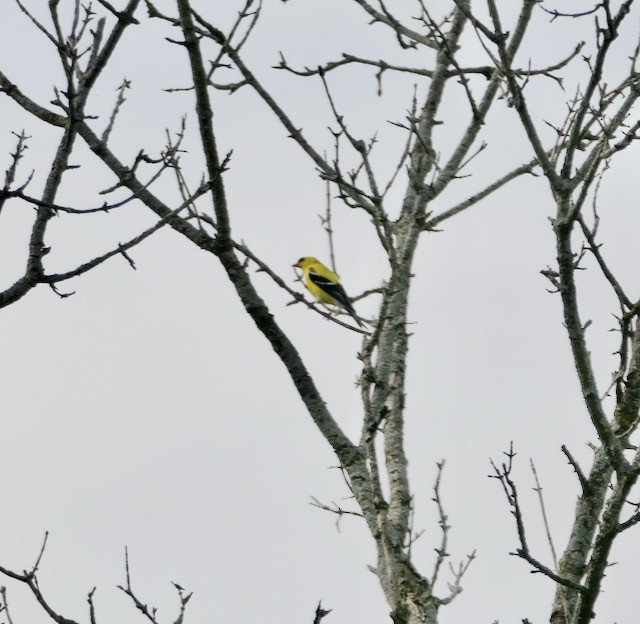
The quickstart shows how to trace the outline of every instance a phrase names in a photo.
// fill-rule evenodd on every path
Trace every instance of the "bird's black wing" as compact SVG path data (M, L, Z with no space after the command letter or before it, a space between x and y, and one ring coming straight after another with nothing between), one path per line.
M309 279L317 286L326 293L335 299L338 303L344 307L350 306L350 301L342 285L334 282L325 277L324 277L313 271L309 271Z
M312 282L326 293L335 299L337 303L343 307L354 319L361 327L363 326L361 321L357 315L350 300L343 287L340 283L336 283L324 277L313 271L309 271L309 278Z

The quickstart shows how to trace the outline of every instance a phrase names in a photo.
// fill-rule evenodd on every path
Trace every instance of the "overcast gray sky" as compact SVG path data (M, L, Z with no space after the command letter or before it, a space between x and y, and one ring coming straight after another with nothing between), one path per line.
M133 621L141 617L114 586L124 582L124 546L129 547L134 589L168 619L178 606L170 580L194 591L187 622L311 622L317 601L334 610L325 622L388 623L388 609L376 578L366 567L375 563L374 543L357 518L344 518L337 532L334 517L309 505L310 497L351 505L333 455L307 414L283 368L246 314L216 261L166 229L132 251L136 272L120 257L59 288L76 294L62 300L43 286L1 312L2 424L0 429L3 513L0 531L0 564L20 571L32 565L46 530L51 531L41 570L41 589L60 613L87 622L86 594L94 585L100 622ZM562 322L560 303L539 271L555 261L549 218L554 208L544 179L528 177L506 188L424 238L417 257L410 316L413 322L407 402L407 443L421 539L415 545L415 564L424 572L431 570L439 535L432 493L436 461L447 459L442 496L451 523L450 550L454 564L476 548L478 556L464 581L464 593L441 612L442 623L543 621L548 617L553 585L508 553L517 547L515 529L498 484L489 478L489 457L500 459L512 439L519 454L517 470L532 543L540 558L551 565L528 463L533 457L543 484L556 549L563 549L579 488L559 449L564 443L586 463L595 437L583 407ZM220 151L234 150L226 176L234 233L294 284L293 262L305 254L327 259L329 246L317 216L325 210L325 189L312 166L248 88L214 96ZM262 18L245 49L246 59L320 151L332 149L330 113L318 79L305 81L272 69L281 50L294 67L314 66L347 52L378 58L402 59L393 36L371 25L354 2L266 1ZM196 129L191 94L162 91L191 84L185 51L164 38L176 34L139 11L141 25L130 29L88 106L97 129L103 129L124 76L133 82L112 137L112 149L128 164L142 147L154 155L165 145L165 128L176 131L185 112L189 131ZM254 282L300 350L338 422L354 437L360 428L357 354L359 337L289 302L262 274ZM329 76L337 103L355 134L366 138L379 131L374 165L384 179L394 170L405 136L387 121L403 121L411 102L414 81L386 75L381 98L372 71L345 68ZM49 230L47 266L51 272L69 269L147 228L156 219L139 206L106 214L56 217ZM1 69L31 97L47 105L63 82L53 49L11 0L0 8ZM611 264L637 298L637 158L633 150L616 164L601 190L602 235ZM514 111L499 104L483 133L490 146L434 209L444 210L531 157ZM335 203L334 222L338 270L350 294L380 285L386 264L368 219ZM16 130L31 135L21 174L35 171L30 193L41 191L59 134L29 118L6 97L0 99L1 164L7 168ZM591 349L603 389L615 366L614 301L594 270L580 276ZM599 622L632 622L638 613L627 592L637 584L638 537L624 534L613 554L624 562L610 570L598 608ZM579 38L591 36L592 21L548 23L541 14L519 60L539 66L569 54ZM0 214L0 289L9 286L23 271L33 209L15 202ZM114 178L81 148L72 161L83 166L66 174L57 202L78 207L99 206ZM567 92L541 79L530 87L536 120L562 120L564 98L583 70L580 60L567 74ZM447 154L470 112L461 92L448 92L436 148ZM23 588L6 582L15 622L47 622ZM182 163L195 189L204 169L191 133ZM194 1L216 24L226 28L241 3L231 1L213 9ZM619 59L633 51L637 17L625 31ZM467 61L487 62L470 36ZM176 203L179 197L169 179L157 188ZM375 309L373 301L357 304L363 317ZM33 0L25 3L41 16L46 4ZM514 3L502 0L506 25ZM413 3L401 2L397 11L414 11ZM156 4L174 14L173 1Z

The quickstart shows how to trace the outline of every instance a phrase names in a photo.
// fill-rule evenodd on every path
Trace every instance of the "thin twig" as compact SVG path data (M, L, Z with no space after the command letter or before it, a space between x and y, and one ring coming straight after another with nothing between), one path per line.
M534 490L538 495L544 525L554 565L554 569L558 570L558 565L556 553L552 538L542 492L542 488L539 481L538 476L533 460L530 458L530 463L536 486Z
M326 182L326 209L324 218L321 217L322 224L327 234L329 247L330 264L333 272L338 274L336 263L334 245L332 222L331 195L331 184L328 179ZM326 153L325 158L326 160Z

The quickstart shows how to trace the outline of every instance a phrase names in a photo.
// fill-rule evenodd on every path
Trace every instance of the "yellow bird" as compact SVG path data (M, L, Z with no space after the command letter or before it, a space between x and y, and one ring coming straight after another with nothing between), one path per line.
M338 276L314 257L302 257L292 266L296 268L300 268L303 272L304 283L313 296L321 302L342 307L350 314L360 327L364 327L362 322L356 313L351 302L339 280Z

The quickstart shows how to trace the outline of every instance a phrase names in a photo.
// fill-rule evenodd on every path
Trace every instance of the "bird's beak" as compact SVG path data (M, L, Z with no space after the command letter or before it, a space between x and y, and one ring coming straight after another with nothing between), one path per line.
M291 266L295 268L300 268L300 263L299 261L295 263Z

